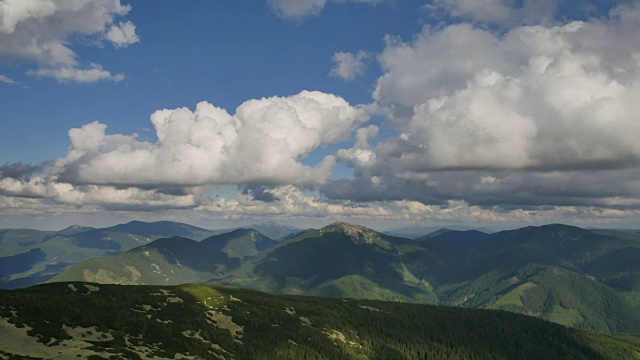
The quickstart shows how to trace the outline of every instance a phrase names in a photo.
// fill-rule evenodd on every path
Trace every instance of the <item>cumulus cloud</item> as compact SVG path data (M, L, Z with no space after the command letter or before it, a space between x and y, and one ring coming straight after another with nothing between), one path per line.
M136 26L130 21L125 22L121 22L116 25L112 25L107 33L106 32L105 38L112 43L117 47L126 47L132 44L139 42L139 38L136 32Z
M355 54L347 52L336 52L333 56L332 60L335 66L330 70L329 75L333 77L339 77L346 81L352 81L357 77L363 75L366 68L365 60L371 55L364 51L360 50Z
M30 72L31 75L52 77L60 81L85 83L106 80L118 81L123 78L120 74L113 75L98 65L92 64L87 67L82 65L72 47L73 43L79 39L89 40L84 42L100 43L104 40L111 42L117 47L123 47L138 41L134 26L130 21L114 24L115 19L126 15L132 8L128 5L124 5L118 0L5 0L0 3L0 57L30 61L37 64L39 68Z
M404 107L406 117L398 111L396 118L409 136L407 142L422 149L417 157L404 159L414 168L582 168L604 163L621 165L640 159L640 145L634 140L640 130L640 126L636 120L640 105L634 100L640 94L638 64L639 42L633 34L640 26L639 20L620 14L604 21L572 22L562 26L547 27L539 26L518 27L501 36L467 25L455 25L438 32L425 31L412 43L390 43L380 58L387 72L379 79L374 96L382 104L396 104Z
M305 91L289 97L273 97L247 101L239 106L233 115L207 102L198 103L194 111L184 108L159 110L152 114L151 121L157 134L157 142L139 141L135 135L106 135L106 125L96 122L69 131L71 145L68 155L56 163L56 170L61 181L77 184L123 185L139 186L229 184L321 184L329 178L335 161L333 156L328 156L314 167L303 164L302 160L318 147L347 139L354 128L368 119L368 114L362 108L350 106L343 98L319 92Z
M640 97L640 42L635 34L640 30L640 3L635 2L615 8L607 17L561 24L516 26L504 32L466 24L455 24L439 29L426 28L409 43L388 36L385 49L378 57L384 72L377 82L373 97L377 104L386 110L389 121L400 132L372 148L362 144L340 151L341 158L355 168L356 179L333 182L323 185L322 192L330 198L369 201L412 199L427 204L442 204L452 200L463 200L472 205L512 207L523 206L596 206L614 209L639 207L640 146L636 140L640 134L640 105L636 99ZM368 161L356 161L356 154L365 149Z
M38 166L21 163L11 163L0 166L0 201L8 204L12 215L19 203L34 211L38 202L44 212L73 212L79 209L103 209L123 211L151 211L208 207L212 201L207 196L212 186L237 187L238 197L252 209L261 208L268 212L274 204L283 202L282 185L294 188L292 184L309 187L324 183L330 178L335 159L335 155L328 155L312 167L301 162L319 147L348 139L356 128L369 119L364 108L352 106L341 97L316 91L303 91L297 95L249 100L239 106L233 115L207 102L200 102L194 110L186 108L158 110L150 116L158 139L152 142L139 140L137 135L108 134L106 125L94 122L69 131L70 145L67 155L52 163ZM365 129L358 130L358 138L362 138Z
M356 141L353 148L349 149L340 149L337 154L339 159L345 161L354 167L367 167L375 163L376 159L376 155L369 142L369 139L378 135L379 129L376 125L372 125L368 127L358 129L356 133Z
M322 12L327 3L327 0L267 0L268 4L274 13L281 18L288 19L299 20L305 17L316 15ZM332 0L335 2L353 2L374 5L386 0Z

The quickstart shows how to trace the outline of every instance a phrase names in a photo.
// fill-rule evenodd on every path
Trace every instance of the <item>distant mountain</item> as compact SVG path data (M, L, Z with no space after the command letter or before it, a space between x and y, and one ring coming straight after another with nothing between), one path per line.
M605 335L572 329L530 317L505 312L373 301L274 295L228 287L196 285L168 286L121 286L74 282L43 285L14 291L0 291L0 354L7 358L33 358L220 359L437 359L546 359L550 360L579 359L633 359L638 357L640 337L628 335Z
M299 236L279 244L253 230L235 230L229 233L213 236L181 252L181 257L176 257L176 252L157 251L156 242L174 242L178 240L163 239L116 256L90 260L72 267L55 277L51 281L68 281L77 280L129 284L177 284L186 282L195 283L204 281L262 289L277 293L294 293L435 303L436 299L428 285L413 277L402 260L402 253L425 252L414 242L407 239L391 237L360 226L343 223L336 223L318 230L304 232ZM197 266L188 257L209 259L209 267ZM164 278L157 277L161 271Z
M72 225L67 228L57 232L58 235L73 235L97 229L92 227L87 227L79 225Z
M503 309L540 317L567 325L606 332L640 331L640 237L630 233L590 231L575 227L557 224L506 231L490 234L477 231L441 230L419 241L386 235L361 226L344 223L335 223L318 230L307 230L279 243L252 230L245 229L211 237L199 243L181 238L162 239L116 256L94 259L75 265L56 277L53 281L83 280L107 283L144 284L212 283L251 288L270 292L426 303L481 308Z
M124 224L116 225L102 230L106 231L138 235L153 239L178 236L192 239L198 241L210 236L213 235L213 231L205 229L182 223L166 221L154 222L131 221L131 222Z
M0 230L0 288L14 288L28 286L44 282L70 265L98 256L103 256L120 252L148 242L148 238L136 235L105 231L97 229L81 227L72 227L59 232L28 230Z
M70 267L50 281L67 281L77 279L90 282L124 284L163 284L172 285L186 283L197 283L209 281L211 278L227 276L230 272L239 268L245 258L253 257L262 251L279 243L253 230L245 229L238 229L228 233L212 236L200 242L181 237L163 238L114 256L95 258Z
M279 224L271 221L262 223L242 226L238 227L223 229L214 230L214 235L226 233L239 229L250 229L255 230L264 235L274 240L279 241L289 237L293 234L300 233L301 229L291 226Z
M273 222L266 222L264 223L256 224L248 226L247 228L255 230L264 235L272 239L276 240L280 240L292 234L297 233L302 230L293 226L283 225Z
M489 234L475 230L468 230L464 231L454 230L444 228L415 239L421 241L443 241L459 243L461 244L470 243L481 241L489 237Z
M226 230L209 230L182 223L166 221L154 222L133 221L105 228L96 228L74 225L60 231L42 231L26 229L0 229L0 288L10 289L29 286L45 282L71 265L93 258L118 254L160 238L181 237L199 241L217 234L227 233L238 228ZM294 227L285 226L272 222L245 226L278 239L301 230ZM265 249L261 246L259 251Z
M24 229L10 229L0 230L0 288L15 288L29 286L44 282L73 264L96 257L114 255L163 237L182 236L200 240L210 236L214 232L185 224L165 221L152 223L133 221L129 223L100 229L75 225L59 231L43 231Z
M224 252L230 257L241 258L256 256L259 252L275 246L279 243L257 231L252 229L237 229L228 233L212 236L202 241L202 244L209 248Z
M463 231L474 230L486 233L491 233L495 232L494 230L485 228L474 228L466 226L458 225L448 225L444 226L411 226L387 230L382 233L393 236L404 237L412 239L416 239L422 237L424 237L430 234L441 232L452 231Z

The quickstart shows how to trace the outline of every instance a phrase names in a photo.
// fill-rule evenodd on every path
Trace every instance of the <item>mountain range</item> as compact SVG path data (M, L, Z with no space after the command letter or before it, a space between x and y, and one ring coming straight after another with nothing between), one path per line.
M472 230L459 231L446 229L422 236L415 240L387 235L361 226L344 223L335 223L323 228L303 231L282 241L275 241L257 231L245 229L211 236L199 242L181 236L159 239L114 256L95 258L69 267L50 281L85 281L101 283L149 285L174 285L186 283L209 283L249 288L277 294L294 294L382 300L504 310L530 315L573 327L604 332L640 332L640 234L606 230L588 230L560 224L524 228L490 234Z
M0 288L10 289L28 286L44 282L73 264L96 257L115 255L162 238L180 236L198 241L214 235L228 232L235 229L209 230L181 223L167 221L151 222L132 221L128 223L104 228L94 228L75 225L60 231L43 231L28 229L0 229ZM279 239L293 233L298 233L300 229L280 225L272 222L247 226L247 228L255 228L275 239Z

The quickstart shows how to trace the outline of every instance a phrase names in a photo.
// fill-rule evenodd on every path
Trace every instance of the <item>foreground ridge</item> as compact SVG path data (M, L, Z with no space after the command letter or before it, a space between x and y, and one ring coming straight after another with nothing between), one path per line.
M0 292L0 354L6 357L46 359L82 357L92 359L123 357L129 359L368 359L492 359L496 358L541 359L632 359L640 350L640 338L633 336L603 335L569 328L537 319L500 311L480 310L363 300L275 295L229 287L197 285L163 286L125 286L72 282L47 284L26 289Z

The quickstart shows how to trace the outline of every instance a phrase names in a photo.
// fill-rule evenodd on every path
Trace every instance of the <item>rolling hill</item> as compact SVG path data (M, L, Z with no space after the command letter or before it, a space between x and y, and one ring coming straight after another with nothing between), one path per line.
M221 230L209 230L182 223L166 221L154 222L131 221L127 223L100 229L75 225L59 231L42 231L26 229L0 229L0 288L10 289L30 286L45 282L65 269L74 264L97 257L112 256L161 238L181 237L199 241L214 235L228 232L239 229ZM266 234L272 234L277 240L300 230L293 227L280 225L272 222L246 226L242 229L257 229Z
M443 231L418 241L386 235L358 225L335 223L318 230L303 231L297 236L278 243L255 232L238 231L215 236L198 243L182 238L162 239L116 256L91 260L72 266L51 281L93 281L105 283L145 284L209 283L249 288L279 294L294 294L382 300L508 310L546 319L570 326L604 332L640 332L640 290L637 286L640 264L640 241L635 235L596 232L558 224L488 234L475 231Z
M26 289L0 292L0 355L4 358L38 359L43 358L210 359L503 359L639 359L640 338L628 335L605 335L569 328L533 318L501 311L454 308L378 301L274 295L228 287L196 285L166 286L122 286L72 282L41 285Z
M46 281L50 278L71 265L98 256L116 254L149 242L154 239L138 235L114 232L84 227L74 226L58 232L14 229L0 230L0 288L15 288L28 286Z
M64 281L76 279L85 279L92 282L138 285L143 284L162 284L173 285L190 282L195 283L205 282L215 277L224 276L239 268L245 258L254 256L262 251L279 243L253 230L245 229L238 229L228 233L212 236L199 242L187 238L177 237L159 239L145 245L115 256L94 258L71 267L52 279L52 281Z

